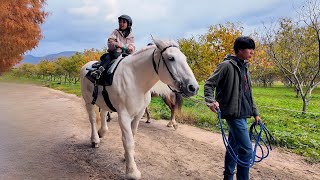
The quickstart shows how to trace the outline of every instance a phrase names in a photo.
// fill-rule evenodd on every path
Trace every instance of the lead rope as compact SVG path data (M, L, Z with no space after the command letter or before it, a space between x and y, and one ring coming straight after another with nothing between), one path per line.
M218 119L223 141L226 149L227 151L235 162L239 165L243 167L247 167L249 168L253 166L255 162L260 162L264 159L267 158L270 153L272 149L271 142L275 141L273 136L272 136L270 132L262 122L257 123L259 124L260 129L259 133L257 129L257 125L254 121L251 125L249 130L249 134L251 141L254 140L254 146L251 160L249 162L245 162L239 159L237 155L232 148L225 134L221 117L221 112L219 108L217 109L217 113ZM259 147L261 154L261 156L257 155L257 148ZM209 99L205 97L200 95L195 95L204 99ZM198 103L200 102L195 99L189 98L192 100ZM264 134L266 139L265 141L262 137L263 132ZM264 146L265 148L262 147Z

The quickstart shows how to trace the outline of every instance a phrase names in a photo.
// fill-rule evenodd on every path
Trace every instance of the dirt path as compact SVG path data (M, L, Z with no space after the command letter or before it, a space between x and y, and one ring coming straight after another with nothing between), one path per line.
M109 124L109 131L106 138L102 140L100 147L96 149L90 148L90 125L81 99L73 95L42 87L31 85L0 83L0 179L124 179L125 165L123 158L124 152L120 136L120 131L116 117L116 113L112 113L113 119ZM166 127L166 121L154 121L150 124L145 124L142 119L136 138L136 162L142 174L142 179L148 180L163 179L182 179L222 179L224 148L220 134L216 134L190 126L180 124L177 131ZM282 179L298 180L305 179L320 179L320 164L310 165L304 162L302 157L275 149L265 161L254 166L251 171L251 180Z

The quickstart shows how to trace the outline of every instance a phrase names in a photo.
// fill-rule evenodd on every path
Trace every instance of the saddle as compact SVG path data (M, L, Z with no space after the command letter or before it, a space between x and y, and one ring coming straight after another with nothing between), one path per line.
M124 58L124 56L120 56L116 59L114 59L107 64L106 66L106 70L102 73L100 78L98 79L97 79L91 75L91 72L96 70L101 66L100 62L95 63L90 67L92 68L87 68L88 72L85 77L91 81L94 85L94 89L92 95L93 99L91 103L92 104L94 105L96 101L98 93L98 85L104 86L103 87L102 95L107 105L112 111L117 112L117 111L113 106L109 98L108 92L107 91L105 87L107 86L111 86L113 81L113 77L116 70L119 64Z
M100 62L97 62L92 65L91 68L87 68L88 72L85 77L95 84L105 86L110 86L112 85L114 73L120 63L124 57L122 56L120 56L116 59L114 59L109 62L108 63L106 66L106 70L102 73L100 78L98 79L97 79L91 75L91 72L96 70L101 66Z

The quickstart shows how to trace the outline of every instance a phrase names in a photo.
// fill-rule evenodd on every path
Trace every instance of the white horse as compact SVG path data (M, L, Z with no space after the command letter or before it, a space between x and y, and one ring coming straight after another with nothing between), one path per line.
M141 179L141 174L137 167L134 157L134 136L137 132L137 128L140 120L144 113L145 109L151 101L150 89L160 80L174 89L182 93L186 98L197 94L199 87L193 73L187 63L186 57L180 50L177 43L173 41L168 41L154 40L155 45L149 46L126 57L122 61L119 65L114 75L113 84L106 87L111 102L113 106L117 111L118 115L118 120L122 133L122 139L125 152L126 170L126 179ZM95 61L91 61L83 66L80 73L81 79L81 89L83 98L88 112L91 125L91 140L93 147L97 147L100 142L99 138L104 136L108 128L105 120L107 111L112 111L106 104L102 95L102 86L99 86L99 91L96 103L102 110L101 115L101 127L97 133L96 120L96 115L94 109L94 105L91 104L92 100L92 94L94 87L93 83L88 80L85 76L88 72L85 68L90 68Z

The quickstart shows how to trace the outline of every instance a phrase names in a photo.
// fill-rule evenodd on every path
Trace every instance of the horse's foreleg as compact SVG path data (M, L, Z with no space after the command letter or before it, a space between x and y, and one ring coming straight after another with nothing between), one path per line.
M86 104L86 108L89 116L89 118L91 125L91 139L92 147L95 148L99 146L97 145L101 142L100 141L97 131L96 124L96 114L94 109L94 105L90 104Z
M144 113L144 111L141 111L138 115L134 117L133 121L131 123L132 133L134 137L137 132L138 127L140 120L142 117Z
M167 127L174 127L174 129L177 129L178 127L178 125L175 120L175 109L174 105L171 109L170 107L171 115L170 121L167 125Z
M171 113L170 121L167 125L167 127L174 127L174 129L177 129L178 127L178 125L175 120L175 114L176 106L175 102L176 103L174 99L175 97L176 96L171 96L171 95L169 96L164 96L163 99L165 103L169 108Z
M148 107L146 107L145 112L147 116L147 120L146 123L150 123L151 122L150 119L150 113L148 109Z
M126 179L140 179L141 177L141 173L137 168L134 158L134 147L135 147L133 135L131 126L131 122L132 120L128 117L130 116L124 117L124 115L119 115L119 124L121 128L122 134L122 139L125 152L126 168Z
M104 110L101 110L100 116L101 118L101 126L98 132L98 134L100 138L104 137L105 133L107 132L108 128L106 120L107 114L110 113Z

